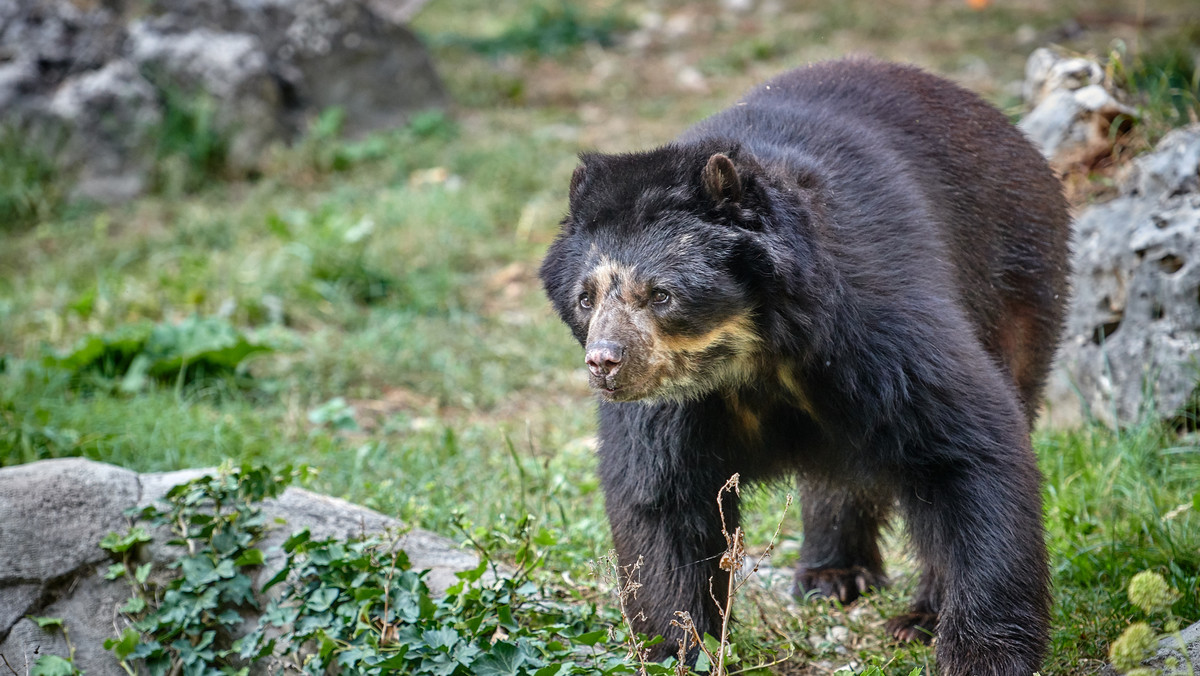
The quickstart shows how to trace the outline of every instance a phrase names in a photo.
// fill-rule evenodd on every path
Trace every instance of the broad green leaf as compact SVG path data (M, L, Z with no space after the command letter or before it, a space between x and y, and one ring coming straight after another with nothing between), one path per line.
M262 565L265 559L264 553L260 549L254 548L244 550L235 561L235 565L240 566L253 566Z
M452 629L425 630L422 634L423 641L429 646L436 649L452 647L460 638L458 633Z
M141 638L139 633L132 629L127 628L122 634L120 638L114 638L106 639L103 644L104 648L113 652L119 661L124 661L138 646Z
M129 598L123 606L122 605L118 612L129 615L134 615L144 611L147 605L145 599L139 596L134 596Z
M329 609L330 607L338 597L339 591L334 588L326 587L317 590L309 596L305 604L306 609L316 612L321 612Z
M29 672L30 676L74 676L78 672L72 662L56 655L45 654L39 657Z
M573 638L571 642L585 646L594 646L607 638L607 629L599 629L579 635Z
M543 666L525 643L519 645L506 641L498 641L491 646L490 651L476 659L472 665L472 673L476 676L517 676L525 664L534 667Z
M124 535L113 532L108 533L100 542L101 548L117 553L122 553L127 551L134 547L138 544L151 541L151 537L142 526L137 526L132 528Z

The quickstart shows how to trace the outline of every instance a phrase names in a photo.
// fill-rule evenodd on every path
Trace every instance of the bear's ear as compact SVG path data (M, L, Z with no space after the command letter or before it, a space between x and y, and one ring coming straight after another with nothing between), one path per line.
M726 200L731 203L736 203L740 201L742 196L742 185L734 165L728 156L722 153L716 153L709 158L702 172L702 183L705 191L712 200L719 203Z
M569 198L571 202L575 201L580 190L586 178L587 169L585 164L580 164L574 171L570 180L569 191Z

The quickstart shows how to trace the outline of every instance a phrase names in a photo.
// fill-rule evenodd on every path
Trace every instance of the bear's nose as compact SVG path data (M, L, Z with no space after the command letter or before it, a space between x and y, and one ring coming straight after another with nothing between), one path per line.
M615 375L619 369L623 358L623 346L613 341L598 341L588 346L585 359L591 373L595 376L600 377Z

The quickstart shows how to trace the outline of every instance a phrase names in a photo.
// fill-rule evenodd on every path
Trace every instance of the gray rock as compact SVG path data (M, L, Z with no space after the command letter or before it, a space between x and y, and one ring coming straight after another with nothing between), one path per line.
M113 466L82 459L62 459L0 468L0 586L38 582L48 583L107 559L107 554L96 545L109 532L123 530L129 525L122 511L137 501L138 482L136 473Z
M69 631L77 665L90 675L119 676L125 672L103 646L103 640L119 635L128 622L116 611L130 595L126 582L102 579L110 557L97 544L109 531L123 531L129 524L122 512L129 507L143 507L162 497L172 487L216 470L187 470L139 475L117 467L80 459L64 459L0 468L0 652L18 671L32 665L40 654L68 655L68 648L59 630L43 630L23 616L32 614L62 618ZM419 529L406 530L400 521L345 501L290 487L277 499L263 502L264 515L273 528L260 546L267 554L267 561L253 576L260 585L278 571L286 559L278 546L294 532L307 527L315 538L344 538L372 533L395 538L415 568L431 570L425 580L436 593L457 582L456 572L477 567L477 557L460 549L453 541ZM139 555L158 564L151 576L168 574L166 563L178 557L179 549L165 545L166 530Z
M1192 193L1200 193L1200 173L1196 170L1200 165L1200 144L1196 140L1200 127L1194 126L1171 131L1161 140L1154 153L1143 156L1130 166L1119 182L1122 193L1133 195L1163 195L1171 197Z
M228 31L249 31L258 37L271 60L273 72L280 78L292 108L288 111L294 128L302 131L308 121L327 108L338 106L345 112L345 130L352 135L394 127L415 111L444 106L447 99L426 52L412 33L402 24L389 21L375 12L371 3L350 0L162 0L161 11L183 17L188 21Z
M1058 91L1073 91L1092 85L1103 85L1106 80L1104 69L1096 62L1086 58L1063 56L1048 48L1037 48L1027 59L1022 90L1024 100L1031 106L1039 105L1049 94Z
M1077 163L1089 166L1112 149L1111 126L1121 115L1130 118L1137 116L1135 110L1119 102L1110 83L1106 82L1103 68L1093 61L1076 57L1062 57L1045 48L1036 50L1027 61L1024 89L1025 99L1035 107L1017 125L1039 148L1052 165L1061 169Z
M1059 357L1060 376L1052 381L1048 391L1053 408L1070 411L1082 397L1084 412L1111 424L1129 423L1148 413L1170 418L1190 401L1200 377L1200 196L1196 179L1200 166L1200 129L1199 125L1171 132L1154 152L1136 159L1119 185L1119 195L1109 202L1088 207L1076 218L1073 302L1069 312L1065 342Z
M206 28L180 28L174 16L154 21L134 21L129 28L128 50L131 60L154 80L191 97L208 97L215 107L214 126L229 139L228 164L236 172L246 172L258 167L263 152L273 142L285 139L288 135L281 113L281 96L278 84L271 73L268 58L256 36L245 33L221 32Z
M40 655L47 654L66 656L70 653L62 632L51 629L42 629L34 622L28 619L20 619L12 629L5 640L0 641L0 655L20 674L29 674Z
M16 622L34 609L42 594L42 585L37 583L17 583L10 586L0 586L0 641L4 638Z
M1182 630L1178 636L1168 636L1162 639L1155 657L1145 663L1149 668L1162 669L1165 676L1181 676L1194 674L1196 669L1200 669L1200 621ZM1173 657L1178 665L1175 670L1166 669L1166 662ZM1189 662L1193 670L1188 669Z
M91 574L79 576L71 582L69 592L63 592L59 600L41 610L40 615L63 619L75 652L75 663L90 676L125 676L125 672L113 654L103 648L104 641L120 635L130 624L117 611L131 595L128 584L121 580L111 581L102 578L107 564L92 570ZM69 653L56 643L52 643L41 652L49 651L67 658ZM61 630L54 630L53 634L58 635Z
M60 157L64 166L77 168L75 194L104 202L116 202L131 198L144 191L153 161L152 151L155 132L161 120L156 91L131 62L118 58L99 69L69 78L58 87L45 110L71 132Z

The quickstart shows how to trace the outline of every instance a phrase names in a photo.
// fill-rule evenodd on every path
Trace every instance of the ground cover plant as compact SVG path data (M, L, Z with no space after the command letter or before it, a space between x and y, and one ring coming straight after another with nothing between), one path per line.
M610 548L594 466L593 416L576 346L552 316L535 279L536 266L565 209L566 186L579 149L620 150L662 142L764 78L811 60L865 52L921 64L957 79L1019 116L1014 87L1029 50L1051 40L1104 55L1119 47L1144 115L1141 148L1195 112L1195 67L1177 57L1195 51L1195 23L1186 0L1158 2L1140 24L1117 4L1021 0L974 11L966 3L863 0L776 9L759 2L742 11L711 3L587 2L462 0L430 3L414 25L427 39L458 106L447 113L417 117L400 129L353 141L339 140L337 111L327 112L295 148L275 150L257 180L230 180L205 163L221 142L204 133L194 149L185 143L202 118L183 116L162 161L186 164L186 181L163 169L158 193L119 207L72 204L43 159L1 140L5 185L0 218L0 465L75 454L146 471L217 465L227 458L275 469L304 463L315 471L303 484L464 541L527 528L554 536L536 581L600 605L608 621L615 606L594 568ZM1055 588L1054 641L1044 674L1091 674L1126 627L1145 618L1160 633L1163 616L1143 617L1124 591L1141 570L1157 571L1179 594L1170 611L1182 621L1200 620L1200 453L1195 435L1147 422L1116 431L1097 426L1037 433ZM849 608L796 603L783 594L798 549L799 515L792 509L760 580L739 595L732 636L742 667L772 663L767 674L828 674L841 667L905 674L933 663L928 648L883 644L882 618L900 611L914 584L903 549L887 547L895 587ZM214 371L190 377L186 359L161 359L164 370L121 388L128 371L93 369L69 357L90 344L110 353L119 336L152 328L182 334L190 324L225 326L248 345ZM771 486L745 492L745 543L752 557L772 539L789 487ZM512 562L524 545L512 535L488 540L493 559ZM539 25L559 32L550 41L530 37Z

